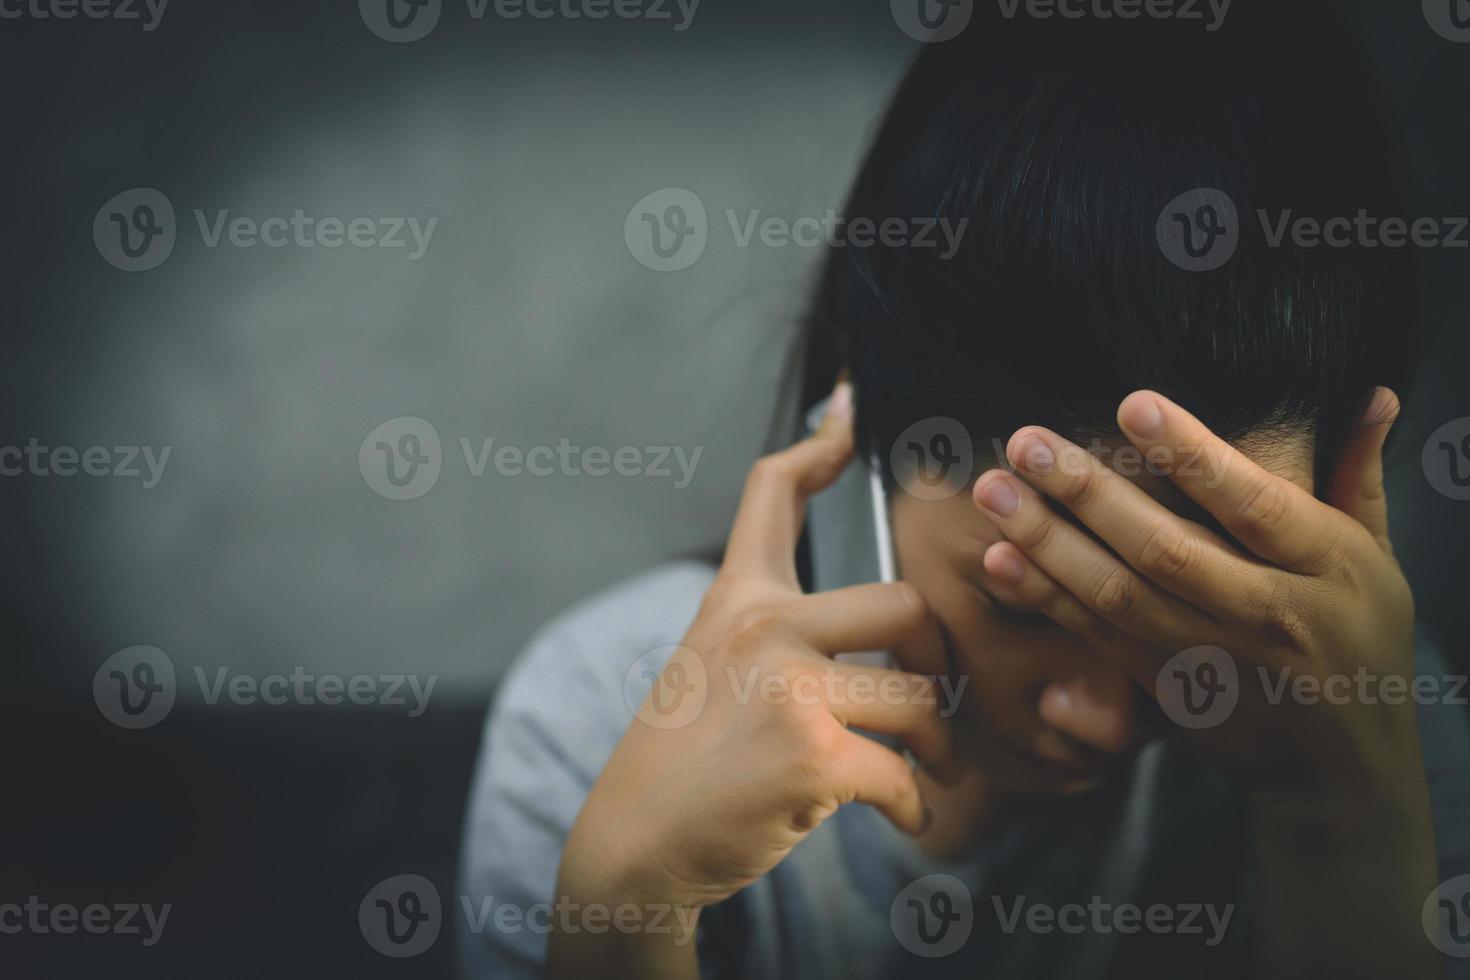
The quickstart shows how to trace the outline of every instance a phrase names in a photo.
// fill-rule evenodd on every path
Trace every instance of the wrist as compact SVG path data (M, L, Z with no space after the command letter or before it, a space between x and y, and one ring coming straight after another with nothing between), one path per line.
M698 911L699 905L660 870L661 862L641 855L627 838L608 840L591 833L579 824L573 828L564 848L558 876L558 892L584 902L611 903L632 903Z
M623 863L627 847L599 847L574 829L565 847L556 885L556 917L549 946L548 974L612 978L681 978L698 976L698 960L695 942L700 906L679 904L662 891L651 891L628 872L633 870Z
M1421 775L1419 792L1403 787L1359 796L1309 797L1304 795L1251 800L1250 809L1258 874L1251 976L1437 976L1431 947L1424 943L1419 911L1436 878L1435 847L1427 793Z
M1251 823L1260 853L1288 856L1298 863L1349 858L1367 861L1376 856L1401 855L1434 843L1427 784L1421 774L1418 778L1360 794L1343 795L1282 794L1253 798L1249 804Z

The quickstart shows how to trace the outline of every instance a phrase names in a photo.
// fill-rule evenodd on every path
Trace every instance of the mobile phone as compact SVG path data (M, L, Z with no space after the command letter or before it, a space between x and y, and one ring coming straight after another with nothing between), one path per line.
M851 465L830 487L810 499L807 510L807 534L815 591L825 591L874 581L886 583L896 581L896 562L887 496L883 482L881 463L875 456L862 465ZM845 661L892 667L892 657L886 652L842 654ZM827 406L826 398L811 409L805 417L806 433L813 434L819 428Z
M896 560L887 495L882 478L881 461L874 455L863 465L851 465L831 486L809 499L807 507L806 541L812 568L813 588L818 592L874 581L889 583L896 580ZM890 651L839 653L833 658L848 663L891 669L897 665ZM918 769L917 759L895 737L864 733L871 738L901 753L912 769ZM824 399L810 410L805 418L806 432L813 435L820 426L829 400Z

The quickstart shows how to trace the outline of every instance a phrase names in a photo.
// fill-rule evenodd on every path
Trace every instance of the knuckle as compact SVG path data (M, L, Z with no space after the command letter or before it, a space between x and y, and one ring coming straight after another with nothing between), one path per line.
M830 774L833 761L839 749L844 731L836 724L823 724L813 715L795 726L795 731L790 734L793 765L800 776L805 780L816 781Z
M1293 649L1301 650L1308 647L1311 636L1310 620L1301 605L1288 589L1278 585L1273 587L1258 604L1258 624L1271 642Z
M752 465L747 478L747 490L753 490L782 485L790 480L790 469L788 461L780 454L772 454L760 458Z
M1239 515L1242 521L1261 530L1272 531L1282 526L1290 512L1290 498L1284 483L1278 479L1266 477L1259 480L1246 494Z
M1371 479L1360 483L1358 487L1358 496L1360 501L1365 504L1376 506L1387 505L1387 491L1382 479Z
M735 579L728 573L717 575L706 591L702 605L703 609L708 612L715 612L732 608L738 600L739 587Z
M824 473L842 469L848 460L848 451L844 445L832 443L823 443L820 448L813 456L813 461L816 469Z
M1194 571L1198 560L1198 547L1196 541L1176 527L1168 524L1160 524L1151 531L1140 550L1139 563L1145 573L1179 577Z
M1317 568L1325 569L1339 575L1347 574L1355 563L1349 560L1352 549L1349 539L1340 525L1334 525L1331 530L1323 535L1319 544L1309 559L1309 564ZM1360 529L1362 525L1354 525Z
M772 610L762 607L757 607L745 610L737 614L732 624L731 637L731 644L734 649L741 650L761 647L770 643L783 628L779 615Z
M1278 641L1293 649L1303 649L1307 647L1311 632L1308 621L1294 605L1282 604L1268 610L1266 625L1271 635Z
M774 667L770 672L781 681L781 689L788 692L799 690L801 686L812 673L808 666L797 661L787 660Z
M906 581L893 582L888 591L897 614L905 624L916 625L922 623L929 615L928 603L921 592L912 584Z
M797 833L802 834L810 832L820 825L829 816L829 811L820 805L809 804L797 808L794 812L791 819L791 829Z
M1056 525L1054 519L1049 515L1045 515L1018 530L1012 540L1025 551L1030 552L1044 551L1050 544L1055 532Z
M1114 568L1104 574L1093 591L1094 607L1105 615L1114 616L1126 614L1134 605L1138 597L1138 583L1132 574L1120 568Z
M905 811L915 807L919 804L920 794L916 782L911 778L897 779L892 791L892 798L895 805L901 810Z
M1059 491L1060 496L1070 509L1082 509L1094 503L1102 490L1103 484L1089 454L1084 452L1077 454L1067 453L1068 464L1062 470L1068 474Z
M1236 451L1227 444L1207 444L1199 449L1197 453L1204 472L1196 473L1205 479L1208 485L1217 486L1225 479L1227 472L1235 463ZM1201 469L1197 463L1195 469Z
M1382 559L1382 553L1371 533L1355 524L1338 537L1338 547L1328 568L1331 579L1350 595L1359 596L1370 594L1371 590L1370 582L1374 563Z

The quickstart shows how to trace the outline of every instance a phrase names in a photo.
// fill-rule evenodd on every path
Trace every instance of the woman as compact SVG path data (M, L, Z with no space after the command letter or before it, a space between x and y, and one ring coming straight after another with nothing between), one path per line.
M831 251L802 352L807 405L832 394L817 432L755 464L720 564L671 564L577 608L543 633L514 669L492 715L467 827L464 891L525 912L518 929L487 922L464 938L471 973L601 976L1435 976L1459 968L1461 909L1454 879L1470 870L1470 747L1461 710L1442 698L1403 697L1403 685L1445 674L1437 654L1415 636L1412 598L1390 548L1380 455L1413 366L1414 275L1410 252L1357 241L1328 247L1273 230L1338 217L1407 215L1378 91L1347 36L1315 7L1239 4L1219 31L1149 20L996 18L922 52L898 92L847 203L846 217L943 219L966 231L954 256L889 242ZM884 554L865 560L863 469L879 474L898 582L875 582ZM635 714L623 696L645 675L656 680ZM892 663L836 657L891 650Z

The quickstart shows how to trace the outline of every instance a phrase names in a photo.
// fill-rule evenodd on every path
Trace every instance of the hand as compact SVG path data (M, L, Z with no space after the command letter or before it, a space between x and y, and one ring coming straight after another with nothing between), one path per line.
M1008 539L989 548L985 567L1030 605L1063 626L1090 637L1149 693L1156 693L1160 671L1175 653L1204 644L1225 649L1239 670L1240 704L1219 727L1189 732L1255 804L1313 809L1327 803L1383 797L1426 804L1413 700L1347 697L1300 704L1292 695L1294 684L1318 684L1317 691L1343 691L1362 668L1373 678L1408 677L1413 667L1413 599L1389 543L1381 463L1381 448L1399 403L1392 393L1380 388L1345 447L1324 501L1252 462L1179 406L1153 392L1135 392L1120 405L1119 424L1132 444L1223 529L1228 538L1171 511L1089 453L1046 429L1027 426L1014 434L1006 451L1017 475L996 471L981 475L973 496ZM1094 533L1096 540L1048 507L1044 493Z
M1090 639L1151 694L1159 693L1160 672L1176 653L1201 645L1223 648L1238 669L1238 705L1220 724L1186 731L1248 798L1258 873L1249 976L1438 976L1439 966L1421 931L1418 908L1436 880L1435 848L1414 703L1411 699L1336 697L1307 704L1279 685L1283 677L1319 692L1353 690L1343 681L1358 677L1407 679L1413 664L1414 601L1390 547L1380 453L1399 404L1392 392L1380 388L1345 446L1323 500L1254 464L1180 407L1153 392L1135 392L1120 405L1119 425L1134 446L1222 529L1227 538L1168 509L1081 448L1044 429L1029 427L1015 432L1006 451L1021 480L999 471L981 475L973 494L1008 539L989 547L983 559L988 573L1007 582L1017 600ZM1096 539L1060 517L1041 494L1067 509Z
M933 678L833 661L838 652L938 647L936 627L919 593L903 583L866 585L817 595L802 594L793 561L807 497L834 481L853 456L849 397L839 393L820 431L810 439L758 462L749 478L721 567L691 627L659 678L639 718L649 718L654 697L669 705L680 690L704 704L675 728L634 720L611 756L570 834L563 857L562 878L575 889L695 908L721 901L763 876L837 808L852 801L869 804L911 835L926 827L927 815L913 770L903 756L852 728L898 737L925 768L945 782L957 777L950 727L941 714Z

